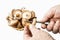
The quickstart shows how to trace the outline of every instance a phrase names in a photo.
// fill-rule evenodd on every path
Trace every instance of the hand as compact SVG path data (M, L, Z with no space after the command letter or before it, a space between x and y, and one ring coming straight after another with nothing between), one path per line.
M35 27L31 25L29 28L27 27L24 28L24 40L54 40L47 32L40 30Z
M52 32L55 33L60 32L60 5L55 5L57 6L52 7L46 14L43 18L43 19L39 21L43 22L50 21L50 22L47 26L44 24L42 24L42 28L44 28L45 30L45 28L50 31L54 31Z

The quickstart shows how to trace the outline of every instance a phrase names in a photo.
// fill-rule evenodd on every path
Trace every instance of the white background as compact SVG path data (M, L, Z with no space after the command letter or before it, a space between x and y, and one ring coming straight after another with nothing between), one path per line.
M7 15L11 12L12 9L19 9L23 7L26 7L26 9L35 11L37 18L37 20L40 20L44 15L51 7L56 5L59 4L60 4L60 1L58 0L0 0L0 40L23 40L23 31L18 31L8 26L8 24L6 20ZM60 39L59 35L60 36L59 34L53 34L52 32L48 32L57 40L59 40ZM40 26L40 24L37 24L36 27L38 25L39 28Z

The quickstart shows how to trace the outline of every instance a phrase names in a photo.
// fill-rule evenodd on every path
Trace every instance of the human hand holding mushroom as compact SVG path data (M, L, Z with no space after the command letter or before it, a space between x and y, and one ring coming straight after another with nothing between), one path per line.
M25 10L25 9L13 9L12 12L7 18L9 26L13 27L13 28L16 28L17 30L20 30L20 31L24 29L24 40L28 40L29 39L30 40L31 39L31 40L35 40L36 39L36 40L44 40L45 39L45 40L48 40L49 39L49 40L55 40L51 37L51 35L48 34L47 32L44 32L45 31L39 30L38 28L35 27L37 20L36 20L35 12L34 11ZM32 35L29 36L30 38L29 38L25 35L32 34ZM34 25L34 26L30 26L30 25ZM37 33L39 34L37 35ZM38 29L36 30L36 29ZM32 27L32 28L31 27ZM34 31L33 31L34 30ZM32 33L33 33L33 34ZM31 37L30 36L31 36ZM38 36L39 36L39 37ZM42 37L42 38L41 38ZM46 38L45 38L46 37Z

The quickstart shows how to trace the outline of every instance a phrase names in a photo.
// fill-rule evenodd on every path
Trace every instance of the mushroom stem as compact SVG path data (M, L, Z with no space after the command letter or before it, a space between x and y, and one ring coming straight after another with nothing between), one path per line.
M36 23L42 23L47 25L49 24L49 21L48 22L40 22L40 21L36 21ZM29 22L32 22L32 21L29 21ZM28 22L28 21L27 21Z

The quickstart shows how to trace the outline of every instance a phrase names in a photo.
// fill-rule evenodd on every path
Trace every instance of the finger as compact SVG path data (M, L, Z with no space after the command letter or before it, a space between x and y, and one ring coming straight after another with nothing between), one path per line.
M54 16L54 10L49 10L46 14L42 19L42 20L39 21L41 22L46 22L47 21Z
M41 28L45 29L47 26L45 24L41 24Z
M50 22L47 27L48 32L49 31L52 31L54 24L55 24L54 21L50 21Z
M33 25L31 24L29 28L32 34L32 36L36 34L39 30Z
M60 32L60 25L59 27L59 34Z
M30 32L28 28L28 27L25 26L24 29L24 37L26 38L30 38L31 37Z
M56 21L56 23L53 28L53 33L57 33L59 29L60 23L59 21Z

